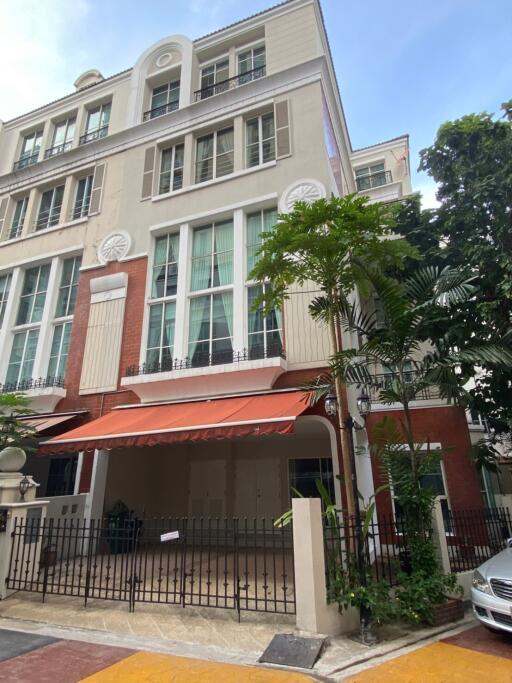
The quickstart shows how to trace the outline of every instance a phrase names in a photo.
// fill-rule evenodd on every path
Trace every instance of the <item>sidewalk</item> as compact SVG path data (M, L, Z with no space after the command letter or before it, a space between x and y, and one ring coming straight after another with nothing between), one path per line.
M82 600L66 597L48 596L46 603L42 603L40 595L24 593L12 596L0 603L0 627L31 631L42 635L100 643L137 650L176 655L218 662L254 665L265 648L276 633L298 633L293 617L253 613L242 613L240 624L235 611L207 608L182 608L174 606L147 604L137 605L135 613L129 613L126 604L109 601L94 601L85 609ZM470 612L464 621L446 627L421 629L405 632L402 628L392 625L380 629L381 643L371 648L367 648L344 636L329 639L322 655L312 673L327 680L340 681L361 664L377 663L387 656L395 656L405 648L438 639L439 634L460 631L474 623Z

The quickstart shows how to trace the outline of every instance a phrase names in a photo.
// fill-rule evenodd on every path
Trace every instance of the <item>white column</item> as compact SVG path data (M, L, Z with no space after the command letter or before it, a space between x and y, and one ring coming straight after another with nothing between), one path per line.
M234 245L233 259L234 267L233 292L233 351L240 352L247 346L245 329L246 325L246 309L247 307L245 285L245 228L244 213L243 209L236 209L233 215Z
M96 449L94 455L94 459L90 490L87 499L84 516L86 520L94 520L101 519L103 515L104 502L108 471L109 449Z
M432 523L435 543L438 551L439 559L441 563L443 571L448 574L451 573L450 561L448 551L448 546L446 538L446 534L443 515L440 500L437 498L434 505L432 519Z
M21 292L23 280L23 270L20 268L15 268L12 273L9 295L4 315L3 325L0 328L0 383L4 383L12 345L12 336L11 329L15 323Z
M192 234L192 230L188 224L185 224L180 227L180 233L178 263L177 296L176 297L176 315L174 349L174 357L181 360L188 356L188 296L190 284L190 263Z
M78 455L77 465L75 477L73 495L78 495L80 492L80 481L82 472L84 453L83 451L80 451Z
M292 502L296 609L296 620L297 626L300 630L328 635L337 635L345 629L339 614L337 605L327 603L324 548L322 518L320 499L294 498Z

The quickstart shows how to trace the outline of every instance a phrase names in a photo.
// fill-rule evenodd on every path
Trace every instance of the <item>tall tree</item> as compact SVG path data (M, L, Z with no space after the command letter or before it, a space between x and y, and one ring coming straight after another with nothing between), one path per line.
M368 198L351 195L340 198L321 199L312 203L297 202L292 212L279 215L277 224L273 230L263 233L259 259L251 274L256 281L271 283L256 305L279 306L289 295L288 291L291 284L310 285L318 293L310 307L310 313L314 319L328 326L332 355L342 351L342 333L339 317L339 301L347 301L357 287L364 292L367 277L361 264L371 262L376 268L399 267L406 255L414 256L416 252L403 240L394 238L392 230L392 216L389 207L379 204L369 204ZM343 472L348 514L354 514L354 503L351 482L350 447L347 433L343 426L348 414L346 390L340 379L336 377L335 388L340 408L339 417Z
M426 171L438 184L437 196L440 202L439 209L422 212L416 199L405 202L399 214L398 229L424 255L424 265L466 268L477 288L473 296L453 310L448 324L443 331L446 344L460 349L470 337L476 337L489 343L498 342L512 346L512 102L502 104L504 115L498 119L486 113L469 115L441 125L433 145L421 151L420 170ZM462 365L463 374L474 377L475 387L471 392L472 407L481 412L499 432L512 429L512 367L494 367L484 361L480 366L469 362ZM441 328L433 322L435 337L441 333Z

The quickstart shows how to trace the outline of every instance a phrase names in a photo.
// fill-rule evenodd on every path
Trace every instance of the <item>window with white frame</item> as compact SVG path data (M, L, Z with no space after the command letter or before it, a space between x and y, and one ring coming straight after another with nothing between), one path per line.
M72 324L72 320L75 308L81 262L81 256L76 256L63 261L63 263L53 324L53 335L47 374L48 378L62 381L65 374Z
M251 272L259 259L258 253L262 244L262 233L272 231L277 221L277 208L270 208L251 213L247 215L246 224L246 246L247 268L247 277L249 278Z
M76 118L74 116L57 123L54 126L52 145L45 153L45 157L49 158L50 157L55 156L71 149L73 142L75 130Z
M19 199L16 203L10 228L8 235L8 239L13 239L19 237L22 233L28 205L29 197L28 195Z
M252 167L275 160L276 153L275 146L275 137L274 112L270 112L251 119L246 122L246 163L247 167Z
M280 309L275 307L264 313L265 292L269 291L269 284L251 286L247 288L248 308L248 351L250 360L256 359L277 357L281 355L283 350L282 337L282 317ZM262 301L258 306L257 300Z
M8 366L5 385L9 389L16 390L23 387L23 382L31 382L39 335L39 328L22 331L14 334L13 342Z
M93 173L79 179L76 186L76 191L75 200L71 217L74 220L88 216L90 204L93 182Z
M152 300L176 295L177 291L178 265L179 243L179 233L172 233L156 239L152 277L151 296Z
M383 379L385 388L390 388L397 377L398 372L398 368L396 364L392 364L390 365L383 365ZM403 378L405 383L411 383L414 378L414 370L412 361L408 360L403 363Z
M80 269L81 265L81 257L77 256L66 260L63 263L62 275L60 283L55 317L60 318L74 315Z
M43 133L43 129L40 129L24 136L19 159L16 165L18 169L31 165L38 161L41 145Z
M201 94L201 99L209 97L224 91L228 89L229 69L229 60L226 58L209 65L201 68L201 80L200 84Z
M227 363L231 363L233 359L233 295L232 290L218 293L195 297L190 300L188 357L192 366L197 367Z
M259 46L257 47L253 47L243 51L238 54L238 79L240 84L259 78L265 75L265 65L266 61L265 54L265 46Z
M35 225L35 229L36 231L48 228L58 224L60 220L60 217L64 192L64 185L58 185L42 193L38 216Z
M384 161L355 169L356 183L358 191L362 191L381 186L391 182L391 172L385 170L385 166Z
M150 110L147 114L146 118L150 119L158 117L175 110L179 109L180 84L180 80L176 80L157 87L152 90L151 105Z
M2 326L10 290L11 278L11 273L0 275L0 327Z
M85 130L85 134L80 137L80 144L84 144L105 137L108 133L111 110L111 103L109 102L88 109L87 114L87 118Z
M233 281L233 220L218 222L195 228L193 234L191 274L191 291L197 291L217 287L232 285Z
M232 126L201 137L196 140L196 163L195 182L199 183L227 175L233 172L234 168L234 130Z
M159 194L164 194L173 191L181 189L183 185L184 146L184 144L179 144L161 151L161 159L159 181Z
M50 263L36 267L27 269L24 275L24 279L16 321L16 325L21 325L39 323L42 318L46 297L50 271Z

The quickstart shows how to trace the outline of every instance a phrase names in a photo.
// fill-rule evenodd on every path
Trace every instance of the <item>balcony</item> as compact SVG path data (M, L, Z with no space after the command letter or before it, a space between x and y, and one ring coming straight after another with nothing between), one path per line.
M194 97L196 102L202 100L238 87L244 84L260 78L266 76L266 66L263 65L250 71L211 85L194 92Z
M211 354L194 354L193 359L187 358L183 360L173 359L154 364L144 364L140 366L131 366L126 369L126 375L121 381L122 386L135 392L143 402L159 401L172 399L201 397L236 392L265 390L271 388L279 376L286 371L286 356L281 344L273 344L266 347L253 347L249 350L238 351L224 351Z
M0 393L12 393L17 392L25 394L30 402L30 409L36 412L53 412L58 402L66 396L66 390L63 377L52 377L48 376L43 378L30 378L15 382L0 384Z
M57 205L48 210L40 211L37 219L34 223L34 230L37 231L43 230L56 225L59 223L62 205Z
M37 163L39 156L39 150L29 155L21 156L19 160L14 163L13 168L14 171L19 170Z
M413 394L413 383L418 382L422 378L420 374L414 371L405 371L404 378L406 384L411 384L411 392L410 401L437 400L441 399L440 391L437 386L430 386L422 388L417 392ZM380 397L380 391L390 389L397 375L394 373L388 372L374 375L373 380L374 384L370 387L370 397L373 404L381 404L383 403Z
M87 132L79 138L79 145L84 145L107 136L109 126L107 125L100 128L94 129Z
M391 171L380 171L372 174L356 177L357 191L362 192L389 184L393 182Z
M79 220L77 219L88 217L89 208L90 204L90 197L84 200L76 202L70 215L70 220Z
M179 106L179 102L178 101L169 103L166 104L147 111L143 115L143 122L159 117L174 111L178 110Z
M46 150L44 155L45 159L47 159L61 154L68 151L72 148L72 142L71 140L52 147Z

